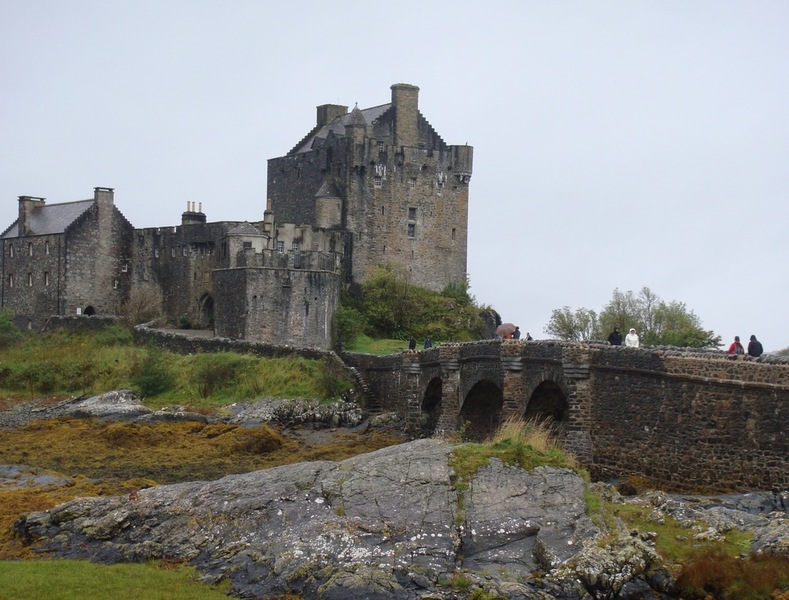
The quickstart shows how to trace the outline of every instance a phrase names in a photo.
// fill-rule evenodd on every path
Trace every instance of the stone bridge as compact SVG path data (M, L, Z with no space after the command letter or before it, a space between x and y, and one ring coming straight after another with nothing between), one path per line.
M607 478L638 475L677 489L742 490L789 490L789 361L765 357L730 356L718 351L693 351L665 348L635 349L605 345L549 341L530 342L489 340L384 356L344 353L343 360L358 370L369 391L370 408L397 412L405 418L411 431L424 435L462 430L471 439L482 439L507 417L552 418L564 444L596 477Z

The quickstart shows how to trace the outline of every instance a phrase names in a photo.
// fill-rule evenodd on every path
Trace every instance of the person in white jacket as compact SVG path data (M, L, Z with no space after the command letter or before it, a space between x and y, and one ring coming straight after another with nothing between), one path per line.
M625 338L625 346L630 347L639 348L639 337L636 332L635 328L630 328L629 332Z

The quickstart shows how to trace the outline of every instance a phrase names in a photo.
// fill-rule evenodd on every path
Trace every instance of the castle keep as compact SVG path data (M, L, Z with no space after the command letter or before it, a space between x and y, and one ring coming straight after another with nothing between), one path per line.
M44 198L19 196L19 218L0 235L0 306L11 310L19 327L39 330L51 315L116 315L133 294L149 287L161 294L163 314L175 325L182 321L213 327L217 336L278 344L327 348L332 345L332 324L342 287L362 282L375 266L390 262L409 275L411 283L436 290L466 279L468 192L474 150L468 146L448 146L418 110L418 87L395 83L389 104L363 109L334 105L318 106L316 126L285 156L268 160L268 201L262 220L208 223L201 204L188 203L179 226L135 229L115 205L113 188L96 187L92 199L49 205Z

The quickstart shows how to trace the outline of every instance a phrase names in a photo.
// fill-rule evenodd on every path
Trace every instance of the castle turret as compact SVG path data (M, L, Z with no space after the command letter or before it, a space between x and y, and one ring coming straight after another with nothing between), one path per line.
M354 140L355 143L359 144L363 143L367 134L367 122L361 110L356 105L350 114L348 122L345 127L346 131L346 136Z
M316 227L326 229L338 228L341 226L342 204L342 200L335 186L331 180L326 180L318 191L315 196L316 208L315 212L316 216Z
M408 84L400 83L391 86L392 96L392 103L395 108L395 136L394 143L396 148L407 146L417 146L419 138L418 131L418 97L419 87Z

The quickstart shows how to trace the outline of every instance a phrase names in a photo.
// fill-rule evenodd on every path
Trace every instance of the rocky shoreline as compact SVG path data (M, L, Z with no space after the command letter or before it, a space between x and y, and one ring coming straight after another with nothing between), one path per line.
M246 598L271 598L288 593L319 600L448 600L466 598L479 589L478 598L505 598L509 600L607 598L677 598L671 571L655 551L654 533L630 531L620 522L592 520L587 513L586 495L590 489L579 475L567 469L539 467L530 472L493 459L468 481L459 482L452 465L454 445L438 439L421 439L339 461L315 461L224 477L216 481L183 483L140 489L125 497L78 498L47 511L27 514L14 525L15 536L39 556L77 558L109 563L167 558L194 564L206 582L230 580L233 594ZM751 551L789 557L789 492L708 497L671 495L659 491L624 497L611 485L597 483L590 490L614 505L634 504L648 511L651 523L674 519L687 531L687 540L715 539L734 529L751 533ZM208 418L183 411L150 411L126 392L115 392L91 399L77 399L47 407L30 406L0 413L0 427L13 427L33 419L69 416L139 420ZM313 403L265 402L233 406L222 418L235 423L313 424L323 428L369 426L352 402L331 411ZM18 466L0 467L0 487L66 485L46 473Z

